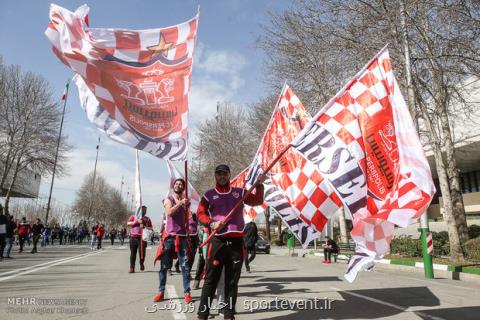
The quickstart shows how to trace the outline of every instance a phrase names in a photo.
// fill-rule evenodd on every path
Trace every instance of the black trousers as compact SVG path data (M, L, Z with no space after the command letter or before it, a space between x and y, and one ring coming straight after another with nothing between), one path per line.
M141 247L140 243L141 239L136 237L132 238L131 237L129 243L130 245L130 268L135 268L136 258L137 253L138 251L140 261L140 265L143 265L145 258L146 253L147 241L143 241L143 259L141 259L141 256L140 251Z
M111 244L113 247L115 238L114 236L110 236Z
M97 249L101 249L102 247L101 242L102 244L102 238L104 237L100 237L98 238L97 239Z
M23 235L19 235L19 243L20 247L19 250L20 252L23 251L24 244L26 239L26 235L25 234Z
M204 271L205 265L205 258L204 260L203 254L199 254L199 258L197 266L197 268L194 280L199 281L201 280L202 275Z
M245 257L245 265L247 270L249 270L249 264L255 259L256 255L256 251L255 244L254 246L250 246L246 248L247 254Z
M40 238L40 235L33 235L33 247L32 252L37 252L37 245Z
M206 263L205 282L202 290L199 308L198 315L203 317L208 316L217 285L224 267L225 267L225 295L224 302L227 304L224 310L224 316L233 316L235 313L235 308L238 290L238 282L240 278L243 261L243 238L237 238L225 239L227 238L214 237L208 246L207 251Z
M5 234L1 234L0 237L0 258L3 258L4 250L6 246L6 242L5 238L6 238Z

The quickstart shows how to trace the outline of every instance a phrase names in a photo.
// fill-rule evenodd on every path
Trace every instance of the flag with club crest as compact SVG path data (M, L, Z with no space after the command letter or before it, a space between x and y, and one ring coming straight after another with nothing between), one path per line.
M179 171L177 169L172 161L166 161L167 165L168 171L170 175L170 185L166 197L173 196L173 191L174 183L176 179L185 179L183 174ZM196 214L201 198L189 181L188 183L188 197L190 201L190 211Z
M199 15L186 22L170 27L157 29L135 30L104 28L90 28L85 22L89 9L85 4L73 12L59 6L52 4L50 8L50 22L45 33L52 44L54 53L60 61L72 69L75 73L74 81L78 87L81 104L85 111L89 120L101 131L106 133L111 139L149 153L157 157L172 160L185 160L187 152L188 100L194 51Z
M350 258L345 276L348 281L352 282L359 271L371 269L374 265L374 260L382 257L388 252L395 224L404 228L421 216L428 208L435 190L430 169L407 107L394 76L388 51L385 47L343 88L330 100L299 134L292 144L296 150L316 166L330 184L342 201L347 212L351 215L354 225L351 235L356 244L355 254Z

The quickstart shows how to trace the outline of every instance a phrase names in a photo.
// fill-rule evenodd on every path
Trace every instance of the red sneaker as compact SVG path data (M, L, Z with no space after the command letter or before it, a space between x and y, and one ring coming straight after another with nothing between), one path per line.
M164 298L164 292L160 292L158 293L154 296L154 297L153 301L155 302L159 302L163 300Z
M321 263L326 264L329 262L326 260L325 260Z
M331 264L331 260L327 260L327 264Z
M186 293L184 299L187 304L191 302L192 302L192 298L190 294L191 293Z
M144 264L141 264L140 266L140 270L143 271L145 270Z
M128 273L135 273L135 269L133 268L129 268L128 271Z

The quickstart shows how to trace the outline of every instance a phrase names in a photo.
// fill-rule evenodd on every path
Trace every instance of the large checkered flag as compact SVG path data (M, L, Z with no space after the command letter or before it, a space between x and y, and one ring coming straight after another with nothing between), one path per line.
M52 44L54 54L77 74L73 79L78 88L81 102L89 120L101 131L116 141L150 153L155 156L171 160L185 160L187 152L188 96L190 85L192 64L198 21L198 14L191 20L168 28L141 30L120 30L109 28L89 28L85 21L89 8L85 4L73 12L53 4L50 8L50 23L45 33Z
M265 198L266 204L273 208L300 241L305 248L312 239L318 238L329 218L335 214L341 205L341 201L328 182L327 183L317 168L298 154L294 149L288 149L277 164L273 166L269 173L269 179L265 181ZM247 177L247 186L251 184L264 170L274 158L278 157L311 119L303 105L290 87L285 84L264 135ZM293 228L292 221L296 221L297 228ZM314 229L304 229L304 224Z
M354 227L351 234L356 244L356 252L350 259L345 277L349 281L353 281L360 270L368 270L372 268L375 260L384 256L388 252L395 224L404 227L413 222L425 212L435 191L429 167L412 120L392 71L388 50L384 48L331 100L321 110L292 143L295 149L316 166L341 199L346 209L352 215Z

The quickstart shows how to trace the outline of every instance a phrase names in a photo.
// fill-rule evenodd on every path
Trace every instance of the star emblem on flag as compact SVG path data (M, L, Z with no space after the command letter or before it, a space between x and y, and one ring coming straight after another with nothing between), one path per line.
M146 47L150 50L154 52L154 54L162 54L165 56L166 56L166 52L172 47L172 43L168 43L166 42L164 37L163 34L160 34L160 38L158 43L157 45Z

